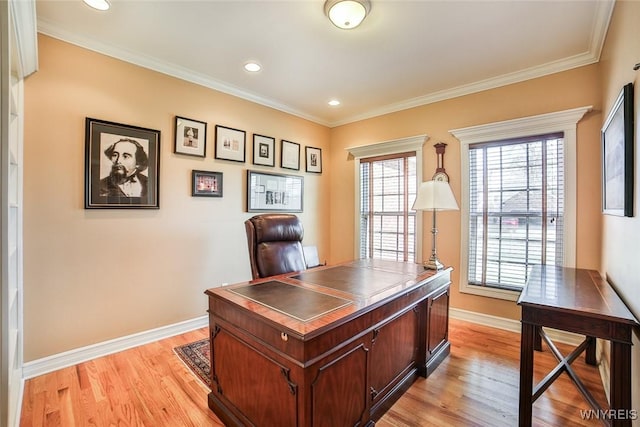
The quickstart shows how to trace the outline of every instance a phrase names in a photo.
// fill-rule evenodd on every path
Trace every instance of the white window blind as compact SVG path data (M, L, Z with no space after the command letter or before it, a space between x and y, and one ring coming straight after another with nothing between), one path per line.
M360 258L375 258L402 261L415 261L416 243L416 224L415 211L410 210L416 196L416 152L411 152L394 155L368 158L360 160Z
M563 132L539 136L469 145L469 227L468 282L473 285L513 290L520 290L526 282L530 268L533 264L563 265L564 186L564 171Z

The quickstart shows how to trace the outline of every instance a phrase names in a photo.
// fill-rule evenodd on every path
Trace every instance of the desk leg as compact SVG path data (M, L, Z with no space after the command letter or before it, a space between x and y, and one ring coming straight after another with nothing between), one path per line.
M612 420L612 427L623 427L631 426L630 409L631 411L631 345L617 342L611 340L610 382L610 407L620 413L622 419L618 419Z
M530 427L532 423L532 413L533 375L533 354L536 341L537 327L531 324L522 322L520 367L519 413L519 427Z

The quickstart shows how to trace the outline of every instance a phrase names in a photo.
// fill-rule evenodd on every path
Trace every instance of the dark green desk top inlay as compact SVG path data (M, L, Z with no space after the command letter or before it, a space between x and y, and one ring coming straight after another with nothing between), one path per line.
M403 283L415 276L394 272L345 266L321 270L308 270L291 278L304 282L322 286L342 291L361 297L370 297L378 293Z
M276 281L267 282L230 289L229 291L243 296L265 306L301 321L306 322L329 312L345 306L352 303L351 301L281 282Z

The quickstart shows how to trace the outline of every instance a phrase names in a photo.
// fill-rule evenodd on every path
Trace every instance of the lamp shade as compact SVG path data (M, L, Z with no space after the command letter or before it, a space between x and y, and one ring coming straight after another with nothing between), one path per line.
M414 210L442 211L447 210L458 210L459 208L452 191L448 183L444 181L426 181L420 185L417 196L412 208Z

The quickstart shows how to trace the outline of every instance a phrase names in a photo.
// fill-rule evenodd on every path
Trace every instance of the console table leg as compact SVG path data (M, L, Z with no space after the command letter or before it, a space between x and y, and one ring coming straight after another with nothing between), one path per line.
M536 334L539 338L537 327L531 324L522 322L520 368L519 412L519 427L530 427L532 423L532 406L533 402L532 398L533 390L533 354L536 343Z
M616 410L618 416L612 422L612 427L623 427L631 426L631 387L629 379L631 376L631 345L613 341L611 341L610 381L610 405L611 409Z
M585 362L590 365L595 366L597 365L596 348L596 338L588 335L587 340L587 344L585 356Z
M538 351L542 351L542 340L541 335L542 327L540 326L534 326L535 331L534 340L534 350Z

